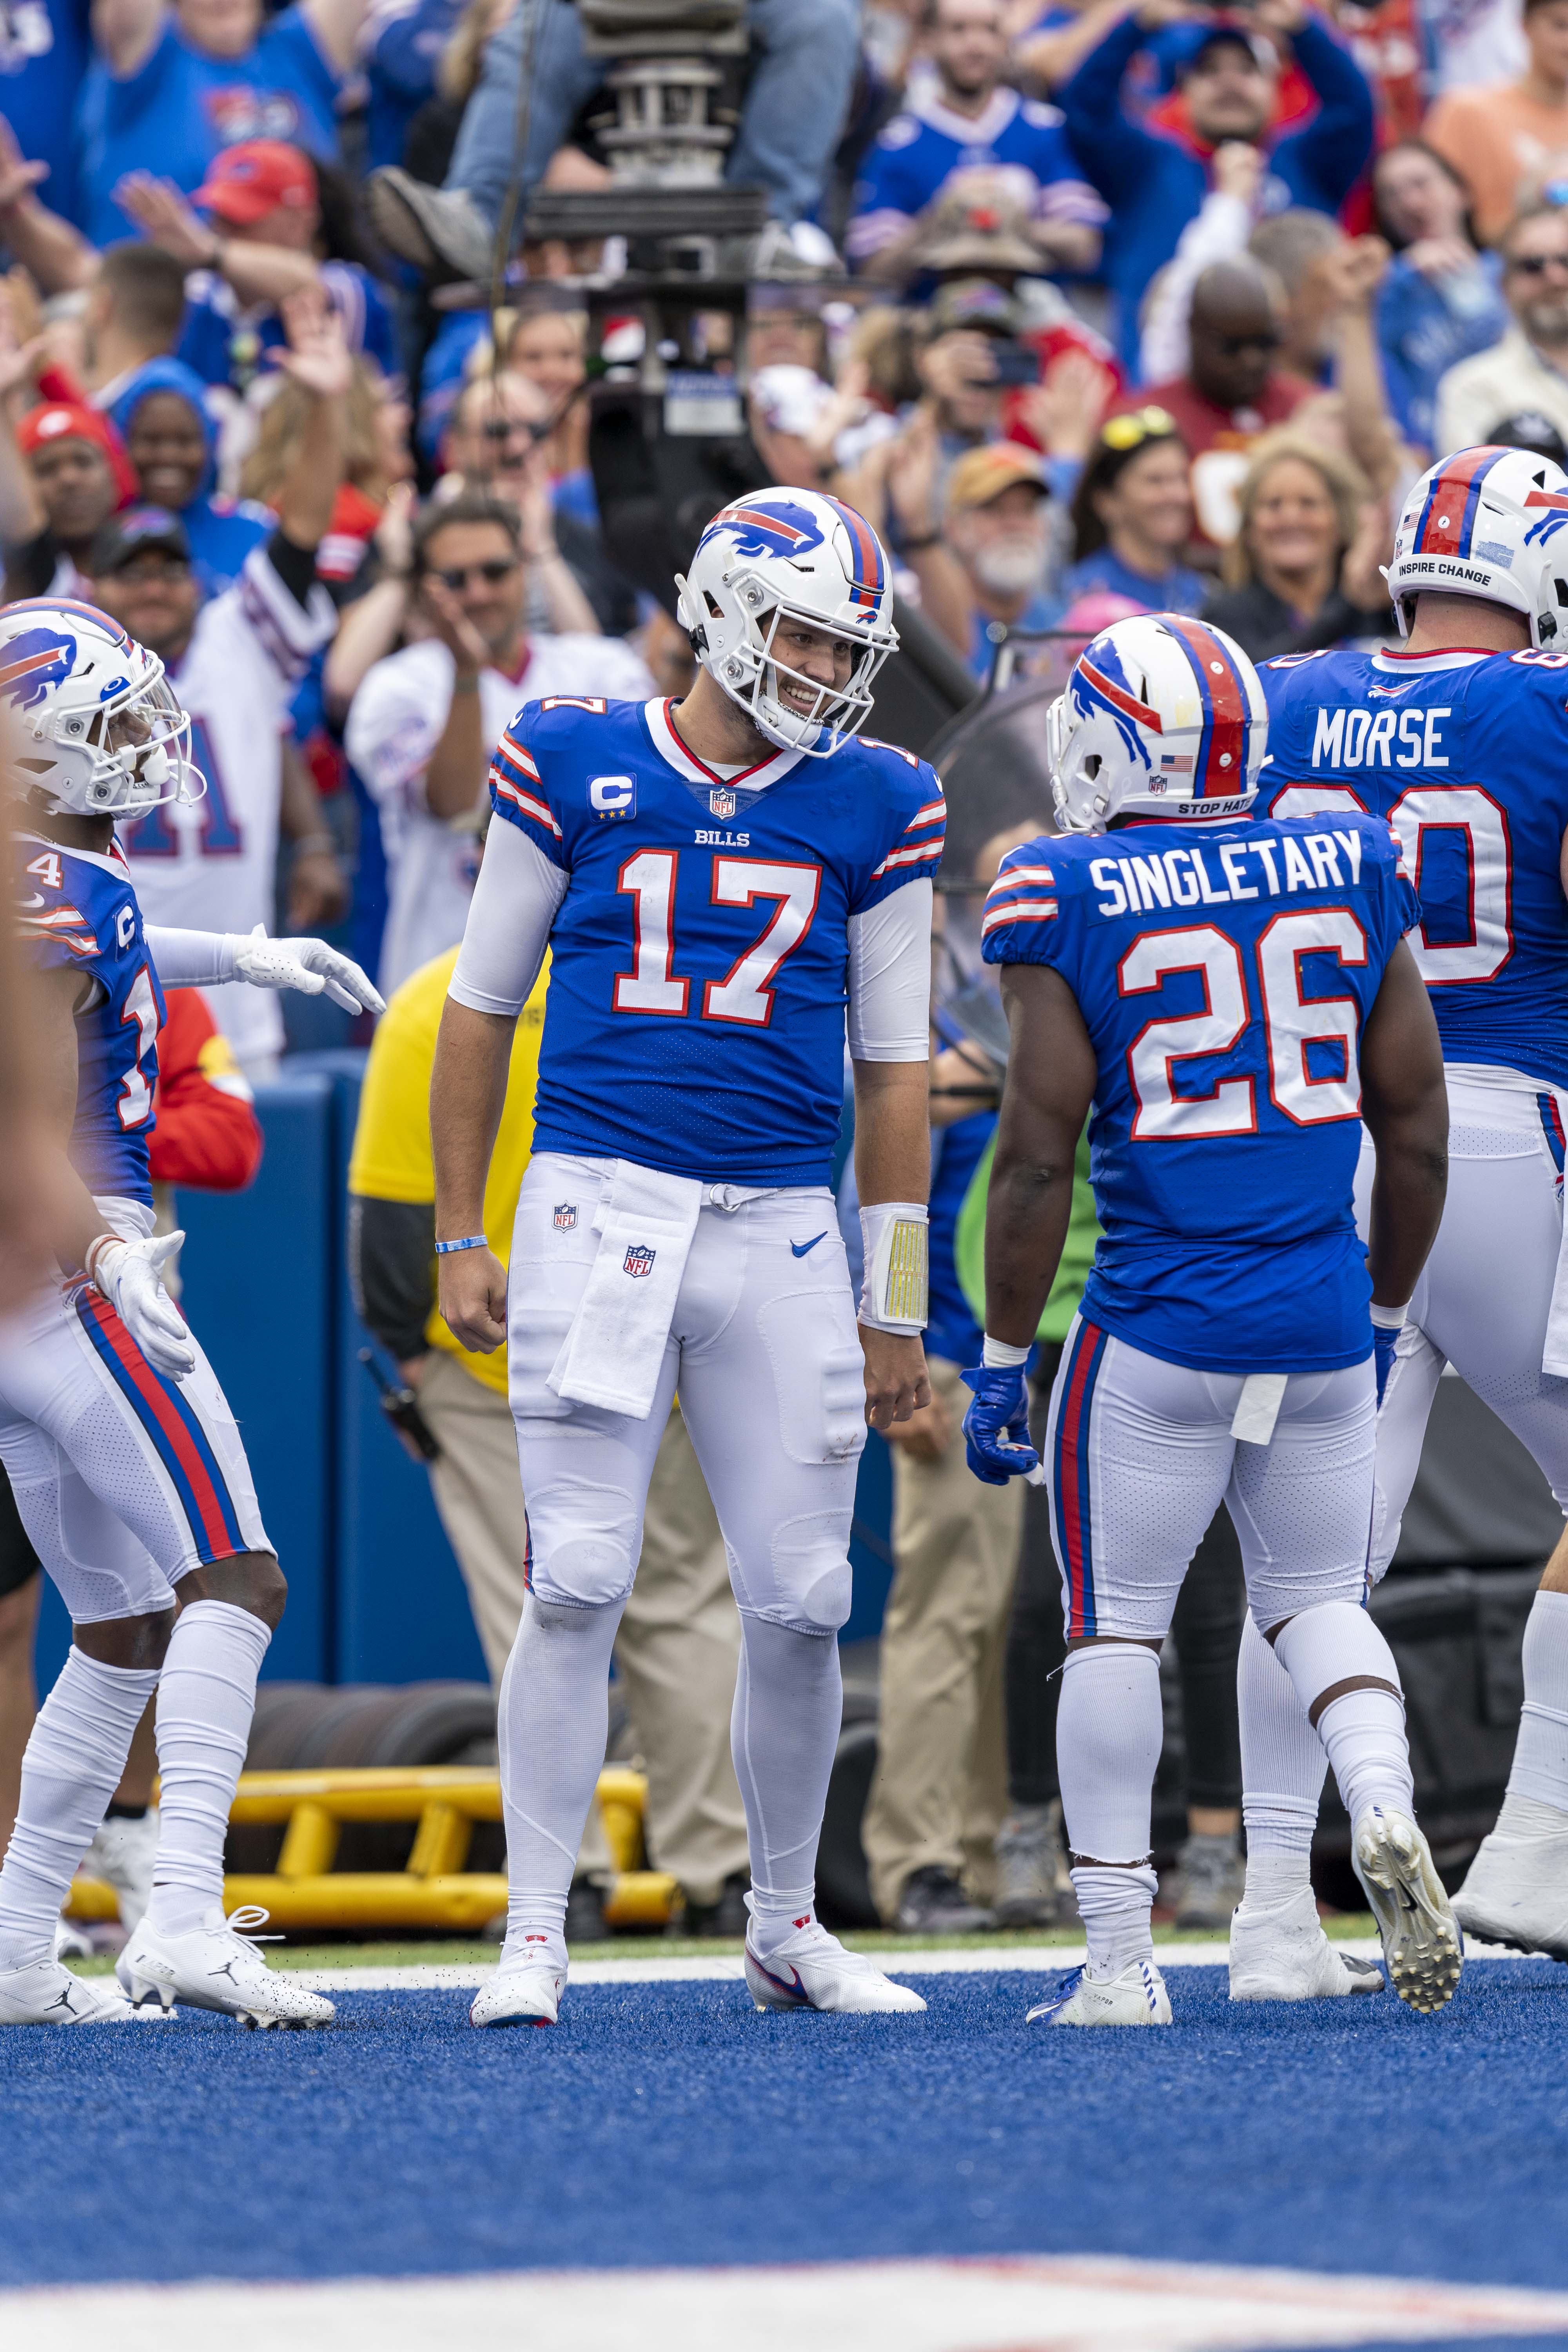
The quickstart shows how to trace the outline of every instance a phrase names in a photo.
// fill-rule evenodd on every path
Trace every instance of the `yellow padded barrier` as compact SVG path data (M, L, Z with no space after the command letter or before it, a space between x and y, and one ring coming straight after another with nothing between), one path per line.
M473 1934L506 1909L507 1885L504 1874L465 1871L474 1823L502 1819L499 1777L482 1767L390 1767L245 1773L230 1813L235 1825L286 1824L277 1873L226 1875L225 1908L260 1905L280 1930L420 1930ZM643 1869L643 1818L647 1786L644 1775L624 1767L606 1767L598 1778L597 1799L617 1877L605 1898L605 1918L611 1927L657 1928L668 1923L679 1896L672 1876ZM416 1822L408 1863L400 1873L343 1873L333 1868L343 1822ZM77 1879L67 1906L68 1916L83 1922L115 1918L119 1910L111 1889L94 1880Z

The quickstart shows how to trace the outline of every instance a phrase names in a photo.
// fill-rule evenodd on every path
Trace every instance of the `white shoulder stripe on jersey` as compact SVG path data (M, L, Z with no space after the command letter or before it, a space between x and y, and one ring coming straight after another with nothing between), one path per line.
M1058 901L1053 898L1022 900L992 909L983 918L982 938L1004 925L1019 922L1033 922L1057 919L1058 912Z
M547 828L559 839L563 839L561 825L545 804L503 778L493 777L494 787L499 795L513 802L521 813Z
M944 845L944 837L939 835L924 843L893 850L873 871L871 879L881 878L889 872L903 866L931 861L940 857Z

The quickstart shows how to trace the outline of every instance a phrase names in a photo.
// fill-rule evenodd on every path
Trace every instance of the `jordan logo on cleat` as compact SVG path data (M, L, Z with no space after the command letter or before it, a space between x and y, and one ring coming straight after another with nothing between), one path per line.
M237 1988L237 1982L233 1977L233 1959L210 1972L216 1977L227 1977L231 1982Z
M61 1991L55 2000L48 2004L49 2009L60 2008L69 2016L74 2017L77 2013L72 1996L74 1988L68 1985Z

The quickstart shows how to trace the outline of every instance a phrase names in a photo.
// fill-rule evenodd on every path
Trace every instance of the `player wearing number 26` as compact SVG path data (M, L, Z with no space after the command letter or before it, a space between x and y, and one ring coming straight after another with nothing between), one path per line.
M1273 811L1375 812L1394 824L1416 882L1422 919L1410 942L1441 1034L1453 1129L1453 1171L1439 1236L1399 1333L1378 1423L1372 1575L1381 1577L1394 1551L1438 1378L1448 1361L1526 1446L1568 1511L1568 1256L1563 1248L1564 1118L1568 1098L1568 475L1521 450L1482 446L1447 457L1415 484L1399 521L1388 581L1405 642L1389 653L1344 652L1272 663L1262 672L1269 713ZM1568 1540L1549 1561L1524 1636L1524 1709L1505 1806L1455 1900L1461 1924L1478 1934L1568 1959ZM1363 1231L1373 1177L1368 1148L1356 1188Z
M1089 1965L1031 2014L1049 2025L1166 2024L1171 2011L1150 1944L1152 1778L1162 1743L1158 1655L1192 1552L1223 1499L1243 1548L1251 1623L1310 1721L1321 1778L1326 1751L1352 1819L1355 1864L1377 1916L1395 1988L1421 2009L1442 2005L1459 1976L1458 1934L1416 1826L1397 1667L1363 1601L1373 1485L1375 1315L1408 1298L1441 1214L1447 1118L1437 1033L1404 936L1417 916L1401 846L1384 820L1358 813L1287 822L1253 814L1268 728L1258 677L1237 645L1200 622L1166 614L1121 621L1089 644L1046 721L1059 835L1025 845L1005 859L982 919L984 958L998 965L1013 1035L988 1205L985 1355L966 1426L972 1465L984 1478L1030 1472L1023 1367L1067 1233L1075 1145L1090 1111L1091 1178L1104 1234L1051 1397L1046 1465L1069 1644L1058 1718L1062 1801ZM1363 1116L1376 1145L1378 1182L1369 1252L1355 1235L1352 1195ZM1338 1975L1314 1915L1286 1954Z
M512 1900L499 1973L473 2005L477 2025L553 2021L567 1968L562 1925L572 1866L605 1744L605 1675L617 1622L635 1574L648 1475L676 1388L725 1536L743 1633L732 1738L752 1852L747 1981L759 2007L919 2010L922 2002L842 1949L814 1918L815 1854L841 1711L837 1636L850 1607L847 1538L866 1418L881 1427L923 1402L931 880L942 849L945 808L934 772L910 754L860 737L877 670L896 645L886 555L861 517L828 497L773 488L724 508L703 532L679 604L700 670L679 706L554 695L525 705L503 737L489 776L494 816L443 1022L432 1092L443 1314L467 1347L506 1343L531 1546L531 1591L500 1696L500 1748ZM531 1161L519 1204L510 1277L483 1245L483 1188L514 1024L548 945L552 955ZM839 1118L846 1031L855 1072L858 1162L869 1271L858 1320L827 1178Z

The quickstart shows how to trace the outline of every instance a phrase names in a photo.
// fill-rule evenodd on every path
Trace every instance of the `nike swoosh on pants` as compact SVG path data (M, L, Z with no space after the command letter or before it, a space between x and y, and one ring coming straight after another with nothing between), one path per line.
M793 1255L798 1259L803 1257L825 1236L826 1228L823 1231L804 1244L795 1244L792 1241L790 1244Z

